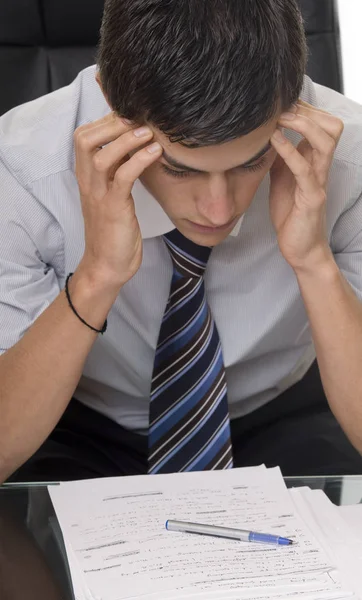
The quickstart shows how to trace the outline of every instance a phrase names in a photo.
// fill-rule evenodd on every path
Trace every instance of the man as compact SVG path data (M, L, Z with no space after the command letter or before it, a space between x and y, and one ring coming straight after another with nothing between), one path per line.
M70 86L11 111L1 118L0 356L0 480L45 480L236 467L253 464L280 465L285 475L362 472L362 259L362 107L339 94L314 83L305 74L307 49L301 16L295 0L253 0L249 2L109 0L105 6L97 66L83 70Z

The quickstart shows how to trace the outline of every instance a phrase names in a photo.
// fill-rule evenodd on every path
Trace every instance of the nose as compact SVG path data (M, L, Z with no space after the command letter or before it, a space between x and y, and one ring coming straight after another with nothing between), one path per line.
M233 196L225 178L218 177L213 180L197 201L197 206L198 212L202 220L202 225L213 227L220 227L230 222L235 216L235 206Z

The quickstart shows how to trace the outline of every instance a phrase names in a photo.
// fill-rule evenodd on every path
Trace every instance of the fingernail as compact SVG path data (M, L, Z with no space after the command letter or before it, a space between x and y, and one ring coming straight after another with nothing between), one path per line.
M141 137L147 135L151 133L151 129L148 127L141 127L135 130L134 131L134 135L137 137Z
M282 133L279 129L276 129L273 135L272 134L272 138L276 140L277 142L281 143L285 143L286 140Z
M154 143L148 147L147 146L147 151L150 153L154 153L162 149L161 145L157 142Z
M129 124L127 125L132 125L133 123L133 121L128 119L123 118L124 123Z
M294 120L296 118L296 114L289 112L285 112L287 113L283 113L280 115L280 119L285 120Z

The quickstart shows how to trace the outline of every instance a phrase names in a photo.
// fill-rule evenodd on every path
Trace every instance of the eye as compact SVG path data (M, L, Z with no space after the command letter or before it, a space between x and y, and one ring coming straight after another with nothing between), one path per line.
M161 163L161 166L165 173L173 177L178 178L184 178L189 177L192 175L198 175L198 173L194 173L190 171L182 171L171 169L165 165ZM255 172L259 170L263 169L267 161L267 160L264 156L259 162L248 166L249 167L239 167L238 170L241 171Z
M250 165L247 167L241 167L240 169L246 171L244 170L251 172L255 172L259 170L263 169L267 161L267 159L266 157L262 157L260 161L257 163Z
M161 166L164 172L169 175L176 178L183 178L188 177L194 173L187 171L180 171L172 169L161 163Z

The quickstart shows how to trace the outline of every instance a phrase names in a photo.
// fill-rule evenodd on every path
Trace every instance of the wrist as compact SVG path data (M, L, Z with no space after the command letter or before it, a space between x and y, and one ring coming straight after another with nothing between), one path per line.
M307 263L302 267L294 269L297 279L299 283L310 281L314 281L323 282L323 284L328 285L337 280L340 276L340 270L332 254L332 257L327 257L324 261L320 260L315 262Z
M68 301L70 308L82 322L99 333L103 333L105 329L107 317L116 299L121 287L105 277L87 269L81 264L69 279L68 284L68 292L69 296Z
M118 277L108 271L104 268L95 266L94 264L91 264L83 257L76 270L72 278L77 280L82 283L82 287L90 294L101 295L108 294L117 296L125 282L120 281Z
M337 266L332 252L330 246L325 246L317 248L309 254L308 258L296 264L290 264L294 271L297 277L302 276L308 276L333 271Z

